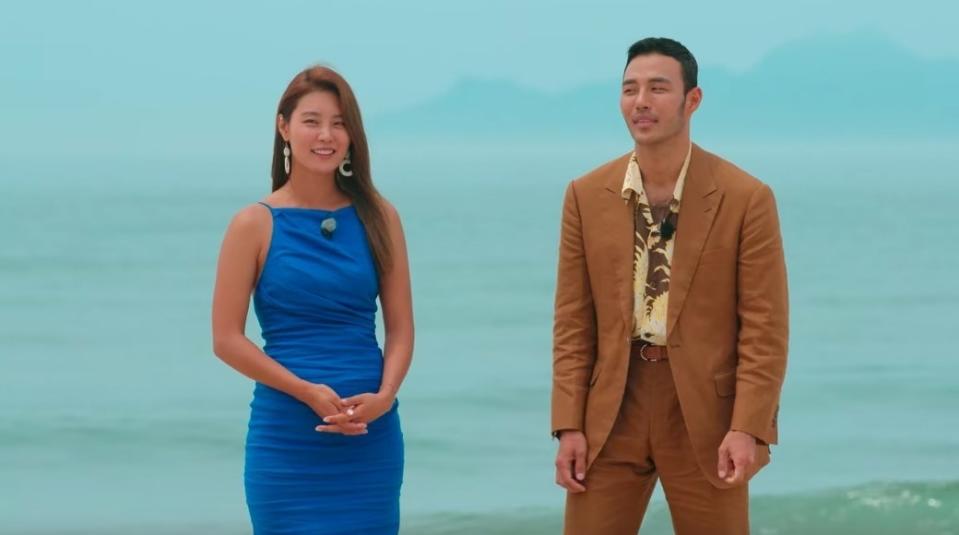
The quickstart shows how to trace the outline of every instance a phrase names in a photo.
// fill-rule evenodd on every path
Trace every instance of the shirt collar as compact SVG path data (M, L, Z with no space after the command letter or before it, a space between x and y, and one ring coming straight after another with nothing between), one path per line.
M641 172L635 150L630 158L624 180L622 191L622 196L627 202L634 192L642 203L648 203L643 185ZM678 204L681 198L686 177L691 157L691 152L692 144L690 144L676 183L673 194L673 203Z

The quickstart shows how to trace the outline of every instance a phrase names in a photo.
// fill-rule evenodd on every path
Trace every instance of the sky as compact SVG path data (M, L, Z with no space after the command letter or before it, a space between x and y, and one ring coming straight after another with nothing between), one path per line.
M824 32L878 31L926 58L959 58L959 41L952 27L959 14L959 4L942 0L879 3L871 0L794 0L786 3L755 0L682 2L550 1L489 0L481 2L423 1L280 2L266 3L179 1L142 3L125 1L55 2L41 0L7 4L0 27L0 58L9 70L2 78L28 84L87 77L122 84L125 76L153 74L167 84L223 80L281 87L298 69L317 61L334 65L351 80L369 113L399 109L438 94L462 77L504 78L538 89L562 89L604 78L620 69L625 49L633 40L650 35L670 36L685 42L702 64L744 70L782 43Z
M785 3L762 0L659 2L486 0L482 2L357 0L348 2L292 1L279 3L203 1L129 2L95 0L84 2L38 0L5 4L0 27L0 115L0 156L31 150L24 139L47 135L51 121L80 143L86 132L127 128L118 123L97 124L97 118L122 109L125 118L147 120L136 129L180 129L183 115L166 112L190 110L200 124L207 106L236 110L237 121L226 120L218 128L247 128L250 116L270 118L281 91L294 73L317 61L334 66L352 83L366 116L406 109L441 94L464 78L507 80L540 91L561 91L619 76L628 44L649 35L674 37L690 47L702 65L740 71L748 69L777 47L796 40L826 33L877 32L925 59L959 59L959 39L952 27L959 14L959 4L942 0L881 3L870 0L793 0Z

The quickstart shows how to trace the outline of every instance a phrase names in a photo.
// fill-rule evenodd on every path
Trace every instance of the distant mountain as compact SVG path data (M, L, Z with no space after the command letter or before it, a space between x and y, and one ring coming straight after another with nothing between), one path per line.
M953 94L959 86L959 60L924 60L880 35L868 31L842 35L830 35L793 42L774 50L748 72L736 73L705 67L701 69L700 84L705 94L703 105L694 117L694 130L700 135L763 139L872 137L893 138L900 136L931 138L959 135L959 99ZM626 132L618 111L619 78L614 76L607 81L553 94L529 90L505 81L466 79L441 96L410 109L371 117L367 128L383 137L422 137L513 138L576 139L621 137Z
M367 124L372 133L384 136L443 137L459 135L487 138L526 138L537 135L570 138L583 134L608 136L620 133L623 129L618 110L618 81L602 84L596 84L554 94L528 90L508 81L496 80L463 79L441 96L409 109L371 117Z

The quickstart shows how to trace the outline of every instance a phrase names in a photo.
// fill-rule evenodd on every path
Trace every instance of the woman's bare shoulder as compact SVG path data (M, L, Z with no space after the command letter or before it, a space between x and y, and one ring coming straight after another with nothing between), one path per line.
M272 225L272 216L269 208L263 204L259 203L252 203L242 208L236 212L232 218L228 229L228 233L236 233L245 236L257 236L270 229Z

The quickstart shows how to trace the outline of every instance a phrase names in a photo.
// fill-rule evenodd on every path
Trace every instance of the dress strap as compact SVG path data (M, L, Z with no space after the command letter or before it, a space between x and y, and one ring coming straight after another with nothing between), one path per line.
M268 204L264 202L260 201L257 201L257 203L262 205L269 209L271 216L274 212L274 208Z

